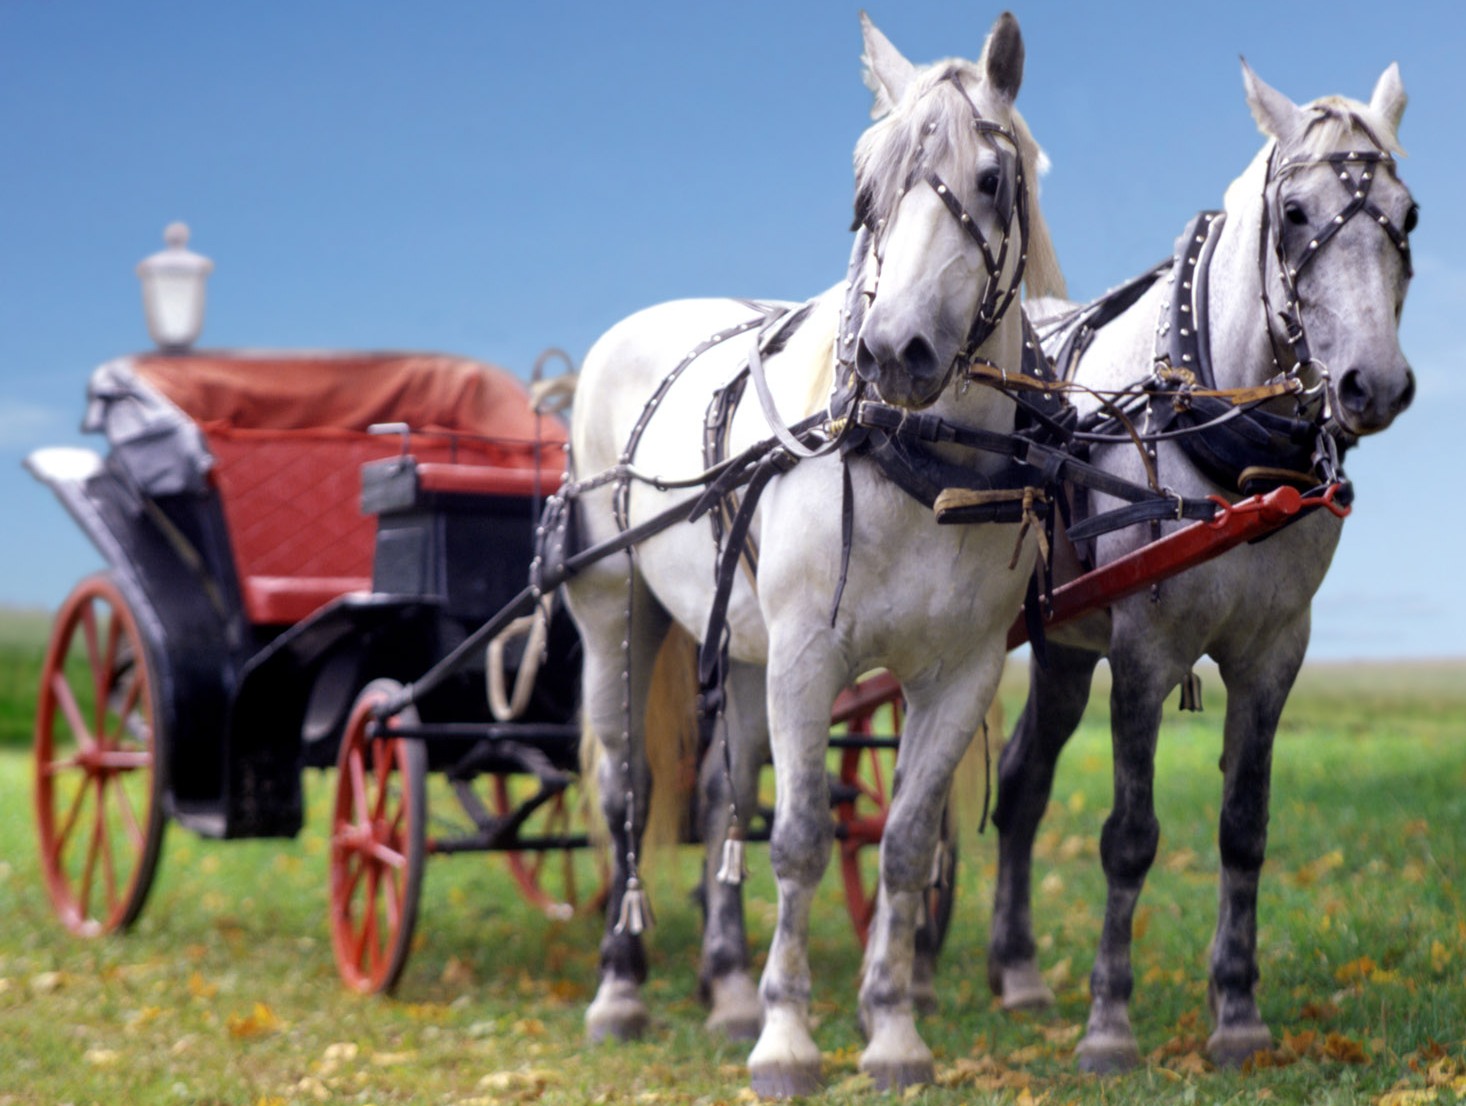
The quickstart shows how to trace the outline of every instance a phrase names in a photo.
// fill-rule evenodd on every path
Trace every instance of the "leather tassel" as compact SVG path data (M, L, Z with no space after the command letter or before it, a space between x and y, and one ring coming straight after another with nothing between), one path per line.
M648 897L638 878L634 876L628 880L623 896L619 917L614 931L619 934L628 932L634 936L639 935L656 923Z
M1189 671L1181 681L1179 706L1180 710L1200 713L1203 709L1201 678L1193 671Z
M749 874L745 854L745 844L740 834L736 830L730 832L724 842L722 863L716 877L719 882L728 886L739 886Z

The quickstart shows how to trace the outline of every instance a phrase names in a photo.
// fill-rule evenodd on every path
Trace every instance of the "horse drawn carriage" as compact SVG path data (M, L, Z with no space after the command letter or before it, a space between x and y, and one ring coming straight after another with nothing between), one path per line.
M338 968L349 987L376 992L392 988L406 963L427 855L499 850L527 901L559 917L598 897L575 853L592 847L579 794L578 639L562 610L529 643L521 633L484 649L482 628L521 592L543 503L562 483L566 435L558 415L537 409L517 380L490 366L439 355L247 352L138 356L106 363L92 376L86 427L108 435L108 457L70 448L40 450L27 461L107 559L108 569L80 581L59 609L45 660L36 728L36 814L45 879L60 922L82 936L126 929L147 900L168 820L208 838L292 837L304 826L303 769L339 768L331 820L330 917ZM864 941L874 905L873 854L880 841L901 717L901 689L887 673L875 673L841 694L832 717L832 791L846 900L857 935ZM1061 621L1278 524L1300 508L1278 494L1245 502L1179 542L1056 591L1049 621ZM472 828L447 837L428 833L425 777L443 774ZM930 938L939 945L952 911L949 878L933 885ZM437 660L442 673L417 685L387 732L375 716ZM1010 631L1010 647L1027 639L1022 619ZM949 824L947 863L956 863L955 830ZM768 837L767 810L750 837Z
M343 976L364 991L389 988L406 957L425 853L502 848L534 893L547 869L534 858L586 844L569 826L579 706L604 751L600 784L614 866L590 1036L635 1036L646 1024L639 878L649 663L670 627L700 625L706 703L732 702L723 739L735 822L750 823L749 764L769 748L779 769L773 839L781 918L764 972L748 1070L757 1093L788 1098L818 1087L822 1059L809 1030L808 909L838 827L847 859L882 840L879 899L843 864L858 924L878 902L861 989L865 1071L883 1088L930 1081L935 1061L914 1025L920 930L939 939L951 902L936 871L952 774L996 689L1006 645L1100 606L1114 617L1040 670L1000 775L1003 843L988 978L1011 1006L1044 999L1027 909L1028 855L1059 752L1081 715L1098 655L1116 659L1116 803L1100 849L1112 885L1080 1063L1106 1071L1139 1059L1129 1022L1131 913L1157 844L1150 780L1162 702L1204 652L1217 659L1229 691L1220 922L1212 959L1214 1060L1238 1063L1271 1039L1254 1003L1257 874L1264 848L1272 733L1307 644L1309 609L1349 508L1340 452L1390 424L1414 393L1396 333L1417 210L1393 168L1404 90L1390 67L1367 105L1326 99L1301 109L1244 70L1250 108L1270 140L1222 212L1203 212L1164 265L1037 335L1016 298L1062 295L1063 284L1031 184L1041 151L1014 108L1025 56L1015 19L1003 15L978 60L915 68L866 20L866 60L878 118L856 147L856 237L846 281L800 305L689 299L645 310L612 328L589 352L577 391L576 476L557 492L565 430L515 397L481 405L463 365L425 368L445 406L416 406L418 382L368 388L394 358L138 358L104 367L93 381L90 423L112 438L111 455L45 450L30 460L109 561L109 573L83 582L62 609L46 664L37 735L37 803L46 876L64 922L83 933L122 928L142 907L166 816L211 836L286 835L301 827L301 768L338 764L331 834L333 937ZM427 837L422 778L430 769L448 776L475 829L459 841ZM707 912L729 940L710 966L752 998L738 901ZM1123 599L1310 514L1283 539L1188 575L1165 606ZM510 646L503 635L564 585L577 628L542 617L543 644ZM1055 580L1048 552L1090 540L1091 570ZM859 777L900 740L902 788ZM737 886L748 823L723 834L729 884ZM542 651L547 661L503 711L494 673L514 682ZM1371 312L1312 307L1363 289ZM901 725L872 736L873 711L889 707ZM294 517L260 505L283 487ZM508 667L469 670L486 648ZM830 707L852 734L832 742Z

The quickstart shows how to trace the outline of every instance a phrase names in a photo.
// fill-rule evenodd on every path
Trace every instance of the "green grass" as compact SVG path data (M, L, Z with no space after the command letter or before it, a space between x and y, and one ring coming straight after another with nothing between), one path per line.
M1270 1065L1241 1073L1208 1071L1198 1052L1206 1037L1204 960L1215 908L1220 682L1209 679L1205 715L1168 715L1157 776L1162 848L1139 910L1134 1018L1146 1064L1128 1076L1097 1081L1074 1074L1072 1049L1086 1013L1086 978L1103 905L1096 842L1110 796L1103 691L1063 762L1039 846L1034 919L1059 1005L1046 1015L1006 1017L986 992L984 950L995 840L965 829L956 915L938 982L943 1011L922 1024L947 1085L921 1091L922 1103L1373 1102L1396 1087L1449 1103L1465 1096L1466 1022L1466 665L1406 667L1309 668L1289 709L1275 755L1274 804L1260 918L1261 1007L1281 1045ZM297 841L214 843L172 829L151 900L131 934L89 942L68 937L53 920L36 865L26 755L0 750L0 1103L276 1104L281 1103L731 1103L743 1101L745 1047L706 1041L696 991L697 915L687 896L698 857L684 848L658 871L650 995L657 1021L645 1042L590 1048L581 1042L581 1016L594 985L599 923L589 917L551 923L520 903L498 857L469 855L429 863L418 944L396 999L349 996L336 982L325 925L325 820L331 776L311 775L309 829ZM829 1089L816 1102L887 1102L854 1077L860 1041L852 1014L859 959L832 868L816 911L812 960ZM755 950L766 949L775 916L766 852L753 848L749 914ZM1011 718L1021 695L1015 678L1004 692Z
M0 608L0 748L28 746L32 740L33 706L50 626L50 616L43 612Z

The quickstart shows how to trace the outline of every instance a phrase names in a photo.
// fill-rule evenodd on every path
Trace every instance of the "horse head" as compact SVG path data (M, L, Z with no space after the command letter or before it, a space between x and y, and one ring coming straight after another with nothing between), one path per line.
M996 332L1026 275L1030 290L1062 291L1057 265L1032 193L1041 153L1013 105L1023 76L1024 48L1016 19L1006 12L995 23L978 62L952 60L915 67L862 15L868 83L875 93L874 122L856 148L856 227L861 233L852 274L842 358L889 403L920 408L937 400L960 362L971 360Z
M1368 104L1330 96L1301 107L1260 80L1243 61L1247 100L1262 132L1271 139L1262 194L1260 254L1264 259L1263 296L1278 366L1325 390L1335 431L1348 440L1385 429L1412 400L1416 382L1399 344L1398 324L1412 270L1408 237L1417 220L1417 206L1396 172L1395 155L1403 153L1395 136L1407 99L1395 64L1383 72Z

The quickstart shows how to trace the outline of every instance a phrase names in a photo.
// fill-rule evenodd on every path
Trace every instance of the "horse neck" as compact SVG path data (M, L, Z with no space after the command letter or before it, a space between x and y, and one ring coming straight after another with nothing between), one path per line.
M1226 218L1210 265L1207 325L1215 384L1221 388L1246 387L1260 384L1277 373L1262 297L1265 260L1272 252L1259 253L1263 214L1263 191L1271 147L1270 143L1226 192Z

